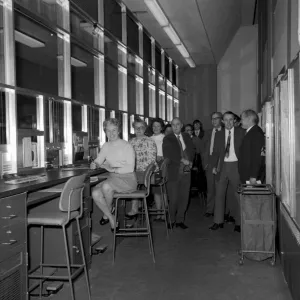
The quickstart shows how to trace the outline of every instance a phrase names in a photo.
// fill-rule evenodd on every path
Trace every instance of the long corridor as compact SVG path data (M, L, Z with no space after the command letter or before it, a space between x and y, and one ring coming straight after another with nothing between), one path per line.
M94 256L90 274L93 300L182 300L235 300L291 300L288 289L284 281L279 262L277 262L276 267L271 267L268 261L258 263L245 259L244 266L239 266L237 253L240 243L239 234L233 232L233 225L228 225L223 229L215 232L208 230L211 220L203 218L203 206L198 198L193 198L189 209L186 223L190 228L186 230L175 229L168 240L165 235L165 228L163 224L153 223L153 230L155 242L156 264L153 263L148 250L147 238L128 238L120 243L117 248L116 264L112 266L112 253L110 248L102 255ZM76 282L76 299L87 300L85 283L81 278L80 282ZM66 288L53 299L68 299L69 291L65 283Z

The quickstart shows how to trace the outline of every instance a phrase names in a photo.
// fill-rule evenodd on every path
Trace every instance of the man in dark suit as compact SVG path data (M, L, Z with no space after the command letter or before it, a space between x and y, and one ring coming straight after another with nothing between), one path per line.
M206 173L207 187L207 196L206 211L204 215L205 217L209 217L213 216L214 211L215 199L215 176L212 171L213 169L212 153L213 153L215 138L216 133L222 129L222 113L218 112L213 112L211 118L213 129L208 130L205 134L203 139L204 145L203 166Z
M173 132L166 136L163 141L163 154L164 158L169 160L168 169L168 177L167 188L169 199L171 221L173 227L176 222L176 226L184 229L188 228L184 223L185 214L189 200L189 196L191 176L191 169L195 152L194 146L192 140L187 133L181 133L183 125L179 118L174 118L171 123Z
M245 110L241 116L241 123L243 128L246 129L246 134L244 139L240 148L240 155L238 165L241 182L245 184L247 180L252 184L256 184L257 180L261 180L260 175L261 168L262 164L262 160L261 155L265 142L264 134L261 128L257 125L259 120L258 116L255 111L251 110Z
M225 200L228 183L232 187L235 192L235 208L233 214L236 221L235 231L240 231L240 221L239 200L237 192L238 185L240 184L240 178L238 170L239 150L245 133L243 129L239 127L234 127L234 122L235 118L232 112L229 111L223 114L223 121L225 128L216 134L212 160L213 162L213 173L216 174L216 193L214 215L214 224L209 228L212 230L216 230L220 228L223 228L224 224Z

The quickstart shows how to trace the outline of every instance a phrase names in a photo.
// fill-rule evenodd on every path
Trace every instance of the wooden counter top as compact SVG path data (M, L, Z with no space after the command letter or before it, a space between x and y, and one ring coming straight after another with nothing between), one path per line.
M45 173L46 176L41 176L40 180L19 184L5 184L4 180L0 180L0 198L6 197L25 192L32 192L47 188L67 181L69 178L86 173L88 173L88 176L96 176L103 173L108 172L104 169L92 170L82 169L74 170L67 170L53 169L55 170L50 170Z

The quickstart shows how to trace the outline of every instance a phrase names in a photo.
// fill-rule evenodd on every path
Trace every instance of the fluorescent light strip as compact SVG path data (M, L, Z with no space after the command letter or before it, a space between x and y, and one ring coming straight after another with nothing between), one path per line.
M167 85L172 88L172 84L168 79L167 81Z
M171 95L167 95L167 97L169 100L173 100L173 97Z
M154 90L155 92L156 88L153 84L149 83L148 85L150 89Z
M170 24L168 26L164 27L163 28L166 33L169 37L173 43L174 45L178 45L181 44L181 41L174 29Z
M73 57L71 57L71 65L75 67L87 67L87 64L84 62L80 60Z
M126 74L127 74L127 69L120 65L118 65L118 70L123 73Z
M179 91L177 87L175 86L173 86L174 91L178 92Z
M181 54L189 65L190 67L194 67L196 66L185 46L183 44L178 35L173 27L169 22L168 18L165 15L163 11L160 6L156 0L144 0L144 1L148 8L156 19L157 21L171 40Z
M136 63L141 65L142 67L143 65L143 61L139 56L135 56L135 59Z
M137 80L135 81L141 82L139 83L143 84L143 78L140 77L136 75L135 79Z
M179 100L177 99L172 100L175 102L173 103L179 103Z
M45 47L45 43L36 39L36 38L31 37L28 35L17 30L15 30L15 39L16 41L21 43L29 47L34 48L40 48Z
M159 94L165 96L165 92L161 90L159 90Z
M156 1L150 0L144 0L148 8L155 17L158 22L162 27L167 26L168 26L169 22L167 18L162 10Z
M118 49L124 53L127 54L127 50L126 47L122 46L124 45L118 44Z

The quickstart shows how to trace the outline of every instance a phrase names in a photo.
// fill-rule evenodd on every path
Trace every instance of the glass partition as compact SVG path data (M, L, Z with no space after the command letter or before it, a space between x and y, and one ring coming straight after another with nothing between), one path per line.
M15 14L15 33L16 71L16 82L17 86L29 89L56 95L58 94L58 46L61 41L57 36L56 32L53 32L37 23L36 23L17 12Z

